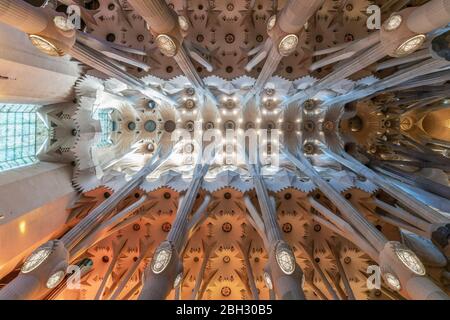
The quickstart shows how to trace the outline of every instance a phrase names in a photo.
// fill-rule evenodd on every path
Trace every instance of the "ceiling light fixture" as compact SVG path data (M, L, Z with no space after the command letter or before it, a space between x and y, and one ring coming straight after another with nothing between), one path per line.
M393 31L399 28L402 23L403 19L401 15L397 14L393 14L384 24L384 29L387 31Z
M177 52L177 46L174 41L170 36L163 34L159 34L156 39L156 43L161 52L166 56L171 57L175 56Z
M284 37L280 42L278 46L279 53L283 56L287 56L294 52L298 44L299 40L298 36L294 34L289 34Z
M34 46L40 51L50 56L63 56L64 52L56 47L55 45L48 40L40 36L31 34L30 36L29 34L29 38L33 46Z
M421 34L419 34L407 40L400 45L395 51L394 55L398 57L404 56L412 53L418 49L422 46L426 38L426 36Z
M151 266L152 271L156 274L160 274L161 273L165 270L169 263L171 259L172 255L172 247L169 241L163 241L156 251L154 257L152 261Z

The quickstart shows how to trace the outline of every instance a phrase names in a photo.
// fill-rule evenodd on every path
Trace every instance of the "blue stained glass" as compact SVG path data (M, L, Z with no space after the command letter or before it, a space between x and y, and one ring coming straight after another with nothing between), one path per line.
M97 147L106 147L112 144L112 142L110 138L111 133L113 130L113 122L110 116L114 109L98 109L96 113L94 115L94 119L96 119L100 121L100 122L102 133L100 141L97 145Z
M37 110L39 106L35 105L9 104L0 104L0 171L6 170L35 163L38 161L36 154L40 146L46 138L48 131L36 115Z

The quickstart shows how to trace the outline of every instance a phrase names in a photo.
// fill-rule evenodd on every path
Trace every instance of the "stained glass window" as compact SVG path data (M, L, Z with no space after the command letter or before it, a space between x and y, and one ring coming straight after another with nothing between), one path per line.
M110 138L111 133L113 130L113 122L111 119L110 115L113 111L115 109L98 109L94 115L94 118L100 121L101 128L102 132L101 139L97 146L98 147L104 147L108 146L112 144L112 142Z
M18 167L35 163L38 161L36 155L40 147L44 142L47 136L48 132L43 122L39 118L36 110L40 107L35 105L13 104L0 104L0 171L2 171Z

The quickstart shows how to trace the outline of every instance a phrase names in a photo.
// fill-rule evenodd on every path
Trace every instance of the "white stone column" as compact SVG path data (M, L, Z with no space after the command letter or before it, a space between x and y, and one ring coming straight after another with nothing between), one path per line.
M166 240L159 245L155 252L151 263L145 271L143 288L139 298L141 300L160 300L165 299L172 289L176 278L179 274L183 272L182 257L179 256L183 250L189 231L187 227L189 223L188 219L197 198L197 195L203 182L204 177L208 171L209 165L201 165L197 164L194 170L194 174L186 193L179 202L175 220ZM198 210L206 210L212 196L207 195Z
M426 270L419 258L410 250L398 242L392 241L388 241L380 254L379 262L385 283L392 289L397 291L411 299L416 300L450 300L449 296L439 287L426 276Z
M47 17L45 13L39 8L35 7L28 3L24 1L12 0L0 0L0 22L13 26L22 31L29 34L33 34L38 33L42 31L47 28Z
M272 285L277 297L282 300L305 300L304 292L301 287L303 272L297 263L291 247L282 238L280 227L277 220L277 216L274 203L269 197L264 179L260 174L260 170L259 166L252 164L247 164L254 183L259 205L261 209L261 213L267 240L267 245L266 250L269 256L268 263L266 267L267 272L265 276L271 279L265 279L267 286L268 282ZM255 211L255 208L249 208L249 210Z
M53 57L43 54L32 45L26 34L6 24L0 23L0 101L8 103L21 103L40 104L42 105L72 100L73 93L72 89L75 83L81 74L81 69L78 63L70 60L70 57Z
M41 247L36 249L27 259L40 261L38 266L28 272L27 267L27 262L25 262L19 275L0 291L0 299L12 300L17 299L39 299L45 296L53 287L47 285L50 278L58 271L60 278L57 280L62 281L66 273L66 269L70 259L69 252L72 248L86 236L107 217L118 203L131 192L140 185L145 177L160 165L165 158L163 157L159 158L159 149L148 164L141 169L125 186L115 192L107 199L94 209L73 228L62 237L61 240L53 240L49 241ZM43 250L50 254L42 254Z
M0 173L0 264L0 279L12 271L28 255L37 247L45 242L54 234L63 228L68 217L66 209L77 197L77 193L72 186L72 169L72 165L41 162L34 165L5 171Z

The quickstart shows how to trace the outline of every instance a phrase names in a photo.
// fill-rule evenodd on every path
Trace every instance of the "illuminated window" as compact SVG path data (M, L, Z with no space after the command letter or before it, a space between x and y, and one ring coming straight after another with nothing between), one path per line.
M110 116L114 109L98 109L96 113L94 114L94 118L100 121L100 122L102 133L100 141L97 146L98 147L106 147L112 144L112 142L110 138L111 132L114 131L114 122L112 121Z
M0 104L0 171L2 171L35 163L38 161L36 155L48 135L48 131L44 124L39 118L36 111L40 106L32 105L10 104Z

